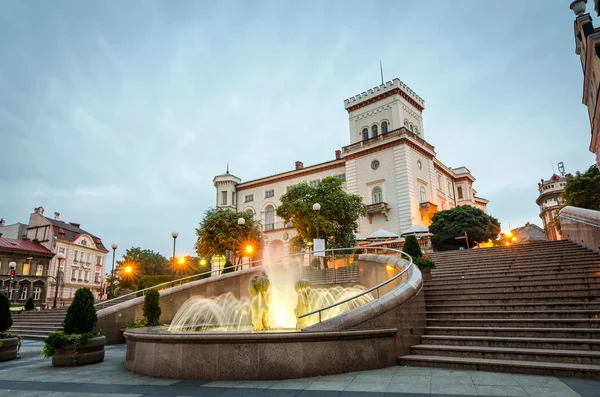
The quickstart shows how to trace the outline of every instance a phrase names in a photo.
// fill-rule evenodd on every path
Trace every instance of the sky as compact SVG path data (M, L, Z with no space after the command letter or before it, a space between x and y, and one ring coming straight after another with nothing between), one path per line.
M540 225L537 182L550 177L561 160L568 172L585 171L595 160L589 151L590 127L586 109L582 104L582 70L575 48L570 1L521 0L491 1L472 0L386 1L150 1L3 1L0 14L0 212L7 224L27 221L34 207L43 206L47 216L60 211L62 220L81 223L82 228L102 238L106 245L118 242L117 260L127 247L143 247L171 256L171 231L179 231L177 254L192 254L196 228L208 208L215 205L214 176L224 172L229 161L230 171L245 181L293 169L295 160L302 160L306 166L333 159L335 150L349 143L348 119L342 100L380 84L380 59L386 81L398 77L425 100L424 133L443 163L452 167L466 165L477 179L474 186L480 196L489 199L488 212L501 221L503 230L530 222Z

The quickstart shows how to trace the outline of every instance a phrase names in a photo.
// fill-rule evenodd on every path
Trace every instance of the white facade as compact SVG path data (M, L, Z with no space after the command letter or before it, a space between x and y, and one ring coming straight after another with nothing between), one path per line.
M217 194L216 206L250 212L261 222L265 243L265 256L270 257L289 254L289 240L296 234L291 225L287 225L274 214L280 202L280 198L291 186L301 183L315 183L327 176L337 176L344 181L344 187L347 192L361 196L367 206L368 216L361 219L359 234L366 236L381 228L399 235L414 225L428 226L434 213L460 205L472 205L486 211L487 200L477 197L472 185L475 179L466 167L452 168L446 166L437 159L434 147L424 140L422 117L425 102L397 78L385 84L343 101L349 116L350 145L336 152L335 160L304 168L302 163L298 161L294 170L243 183L240 179L228 173L214 178ZM224 205L223 196L229 197Z

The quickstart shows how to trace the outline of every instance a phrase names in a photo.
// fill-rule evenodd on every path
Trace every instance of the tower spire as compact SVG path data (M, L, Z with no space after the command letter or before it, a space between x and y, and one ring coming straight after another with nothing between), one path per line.
M384 80L383 73L382 62L380 59L380 67L381 81L381 85L384 85Z
M229 162L227 162L227 165L226 174L229 174Z

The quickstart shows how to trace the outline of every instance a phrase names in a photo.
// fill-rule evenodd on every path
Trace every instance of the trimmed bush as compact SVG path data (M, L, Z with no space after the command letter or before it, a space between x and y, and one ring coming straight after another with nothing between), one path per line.
M228 262L227 260L223 269L222 274L224 274L234 272L234 270L235 270L232 262L228 260Z
M402 249L403 252L411 256L415 262L423 256L422 251L416 236L412 235L408 235L405 239Z
M30 297L26 302L25 306L24 307L26 311L30 311L35 309L35 304L34 306L33 298Z
M92 332L97 322L97 317L96 310L94 306L94 296L89 288L79 288L76 292L73 301L69 307L64 322L64 330L66 334L82 334Z
M10 303L5 295L0 294L0 333L4 333L11 327L13 323L10 310Z
M159 319L161 314L160 301L160 293L156 290L152 289L147 292L144 299L143 311L143 315L148 325L155 325L159 323Z

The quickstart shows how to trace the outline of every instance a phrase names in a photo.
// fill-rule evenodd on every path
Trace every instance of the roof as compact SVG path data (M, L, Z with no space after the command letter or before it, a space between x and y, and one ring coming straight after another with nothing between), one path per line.
M407 230L401 234L401 236L405 236L415 234L422 234L429 233L429 229L425 227L420 225L414 225Z
M71 241L74 241L79 235L84 234L89 235L93 240L99 250L103 250L109 252L103 244L100 238L82 229L78 226L63 221L57 220L51 218L45 217L53 226L54 234L55 237Z
M396 234L383 229L380 229L366 237L368 238L366 239L382 239L396 238L400 237Z
M25 240L21 240L5 238L0 238L0 250L5 250L42 255L53 257L55 254L42 245L36 242Z
M358 233L356 233L355 236L356 241L362 241L366 240L366 238L360 234Z

